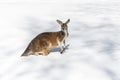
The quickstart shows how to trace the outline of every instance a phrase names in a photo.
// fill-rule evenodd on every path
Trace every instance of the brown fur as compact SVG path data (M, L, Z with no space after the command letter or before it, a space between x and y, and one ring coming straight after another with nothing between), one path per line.
M21 56L36 55L41 55L39 54L44 55L46 55L44 56L48 55L49 51L53 48L54 48L60 44L58 43L61 43L65 37L65 32L63 31L59 31L57 32L45 32L40 34L33 39L28 46L24 52ZM62 28L63 28L62 24L61 27ZM61 21L60 25L62 23ZM66 25L68 24L63 24ZM65 43L65 40L64 41Z

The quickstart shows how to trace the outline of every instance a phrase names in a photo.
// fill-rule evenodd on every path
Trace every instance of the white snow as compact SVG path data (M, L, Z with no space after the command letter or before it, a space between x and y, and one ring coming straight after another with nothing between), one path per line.
M120 1L118 0L1 0L0 3L0 80L120 80L120 37ZM70 18L70 23L68 24L69 28L69 36L67 40L68 45L66 50L63 55L59 53L59 48L53 49L48 56L39 56L19 57L24 51L30 41L36 36L40 33L44 32L57 31L61 29L58 23L57 25L56 19L61 19L59 20L65 21Z

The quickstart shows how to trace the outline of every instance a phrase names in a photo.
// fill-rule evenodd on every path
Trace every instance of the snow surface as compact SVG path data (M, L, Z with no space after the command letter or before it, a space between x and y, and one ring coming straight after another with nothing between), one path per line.
M0 80L120 80L120 23L120 0L1 0L0 3ZM56 19L59 19L65 22L69 17L71 20L69 24L69 36L67 40L67 49L64 54L59 54L59 48L52 50L50 54L46 57L47 56L38 56L20 57L30 41L37 35L42 32L51 31L56 31L60 30L60 26L56 23Z

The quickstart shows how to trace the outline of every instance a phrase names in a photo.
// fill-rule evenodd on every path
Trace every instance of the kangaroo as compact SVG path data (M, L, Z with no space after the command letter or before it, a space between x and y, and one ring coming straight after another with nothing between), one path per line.
M42 33L37 36L30 42L28 46L24 52L21 56L38 55L48 56L46 55L48 55L50 50L58 46L61 48L60 54L61 52L61 55L64 51L66 46L66 42L65 41L68 36L68 26L67 25L70 21L70 19L68 19L64 24L62 21L58 20L56 20L58 24L62 25L61 26L61 30L56 32L46 32Z

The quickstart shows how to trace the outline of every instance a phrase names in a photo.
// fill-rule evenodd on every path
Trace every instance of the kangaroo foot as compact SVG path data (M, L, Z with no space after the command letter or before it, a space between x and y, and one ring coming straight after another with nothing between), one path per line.
M65 50L65 48L62 48L64 49L60 52L62 55Z

